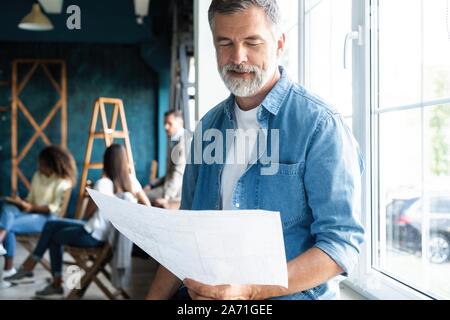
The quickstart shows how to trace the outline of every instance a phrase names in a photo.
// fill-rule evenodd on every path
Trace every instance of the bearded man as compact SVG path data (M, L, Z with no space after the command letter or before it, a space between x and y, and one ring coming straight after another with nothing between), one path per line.
M283 230L289 282L288 288L274 286L225 284L218 286L209 286L190 279L178 279L164 267L160 267L152 284L147 299L184 298L229 300L240 299L334 299L338 297L337 281L348 274L357 262L364 231L356 217L359 209L359 190L363 163L355 140L340 114L326 103L289 79L287 72L277 63L285 47L285 34L280 31L280 15L276 0L213 0L209 10L209 18L215 46L219 73L232 95L211 110L202 120L196 130L206 132L212 129L226 137L229 130L237 132L227 143L225 163L191 163L186 166L183 184L181 210L231 210L260 209L280 212ZM194 136L190 157L209 146ZM265 154L277 152L277 163L268 164L261 161ZM244 163L235 160L243 151L250 155ZM249 132L244 140L240 138L241 132ZM269 165L277 170L266 170Z

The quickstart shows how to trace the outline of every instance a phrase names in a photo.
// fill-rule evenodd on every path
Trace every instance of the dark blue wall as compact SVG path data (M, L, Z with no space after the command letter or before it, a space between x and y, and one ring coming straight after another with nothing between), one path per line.
M143 25L137 25L134 10L133 0L64 0L63 12L59 14L46 14L54 26L54 30L42 32L32 32L19 29L17 26L23 17L30 12L33 3L38 2L34 0L0 0L0 41L35 42L61 42L104 43L138 43L151 41L155 34L169 30L170 22L167 18L170 0L150 0L149 16L145 18ZM76 5L80 7L81 13L81 30L68 30L65 23L70 15L66 13L66 8L71 5Z
M11 61L15 58L56 58L66 60L68 68L68 145L76 157L80 172L85 150L92 104L97 97L102 96L118 97L124 100L128 122L131 132L131 140L138 177L143 184L147 182L151 160L155 159L159 160L159 176L165 173L166 138L162 122L164 113L169 107L171 23L171 0L151 0L149 14L142 25L137 24L132 0L65 0L62 15L46 14L55 27L53 31L39 32L31 32L18 29L17 25L30 10L34 0L0 1L0 80L11 80ZM23 95L24 102L31 107L33 115L42 120L57 97L41 71L36 74L31 86ZM10 113L0 113L0 195L10 194L10 159L11 155L10 138ZM68 30L66 26L67 17L66 8L73 3L81 8L81 30ZM33 160L43 145L41 141L32 151L29 159L23 163L26 175L30 176L36 165ZM0 86L0 106L10 106L11 88ZM19 136L22 145L27 141L33 129L22 119L25 124ZM46 131L50 139L58 136L59 129L52 124ZM103 144L96 144L96 158L101 158ZM76 195L72 196L71 211ZM26 193L22 185L21 194Z
M99 97L116 97L124 100L125 110L130 131L132 148L138 178L144 185L148 179L151 161L157 158L157 131L159 75L151 69L142 57L141 47L137 45L89 44L28 44L0 43L0 77L10 80L12 58L28 58L65 59L68 70L68 146L76 158L79 171L82 169L93 102ZM57 100L57 96L42 72L38 71L21 97L32 113L40 123ZM0 144L2 148L0 152L0 195L10 194L10 159L11 155L10 138L10 113L5 113L0 115L6 118L0 121ZM43 143L39 142L32 150L28 159L21 166L26 176L31 177L36 167L35 159ZM21 150L33 132L31 127L21 116L20 120L19 143ZM53 123L46 132L50 138L59 143L59 127ZM0 106L8 103L10 92L9 88L0 87ZM95 147L94 158L100 161L105 145L99 142ZM77 194L73 193L70 212L74 212L74 204ZM22 185L21 196L27 194ZM26 70L20 70L21 78Z

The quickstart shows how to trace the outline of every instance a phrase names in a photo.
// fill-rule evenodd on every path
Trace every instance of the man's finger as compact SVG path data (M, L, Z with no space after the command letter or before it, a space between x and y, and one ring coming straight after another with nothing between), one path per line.
M202 301L203 300L213 300L213 299L201 296L202 295L199 295L195 292L189 289L188 288L188 293L192 300Z
M185 279L184 281L184 285L189 289L190 289L200 296L215 299L217 299L217 287L206 285L191 279Z

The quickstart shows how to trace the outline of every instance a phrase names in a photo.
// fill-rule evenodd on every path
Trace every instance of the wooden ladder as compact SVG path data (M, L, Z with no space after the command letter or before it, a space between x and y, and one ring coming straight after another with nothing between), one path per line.
M87 198L86 187L89 170L103 170L103 162L95 163L91 163L91 159L94 141L96 139L103 139L107 148L113 144L115 139L123 139L125 144L126 151L130 168L130 172L135 176L135 170L128 130L123 103L122 99L104 98L99 98L94 105L89 132L89 136L85 156L76 210L75 219L81 219L84 211L84 200ZM105 105L113 105L111 124L109 126ZM100 113L102 131L98 132L96 131L98 118ZM117 132L117 123L120 119L122 130Z

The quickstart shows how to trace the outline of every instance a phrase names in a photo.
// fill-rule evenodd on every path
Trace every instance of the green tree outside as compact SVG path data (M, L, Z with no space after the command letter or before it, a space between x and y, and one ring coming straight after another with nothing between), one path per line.
M450 141L448 141L448 134L450 123L450 105L440 105L433 109L429 125L431 132L431 145L432 151L431 170L434 175L439 176L450 176ZM440 97L445 96L446 91L448 91L449 86L447 82L447 75L440 73L435 77L435 84L436 92Z

